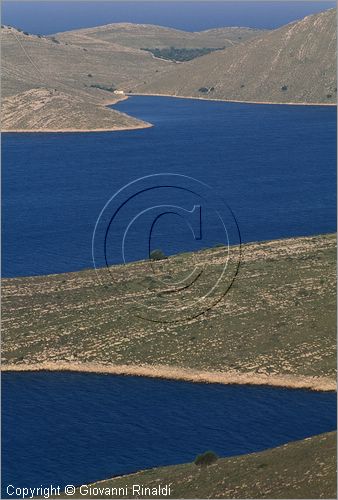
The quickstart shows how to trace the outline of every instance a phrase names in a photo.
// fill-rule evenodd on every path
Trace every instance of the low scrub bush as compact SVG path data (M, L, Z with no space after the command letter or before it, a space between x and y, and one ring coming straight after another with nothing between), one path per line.
M156 249L151 252L150 253L150 259L153 260L163 260L167 258L165 254L160 249Z
M219 458L217 454L212 451L207 451L202 454L198 455L194 461L195 465L202 467L206 467L215 463L218 459Z
M199 48L178 48L172 46L168 48L142 48L140 49L152 53L155 57L159 58L178 62L182 62L191 60L202 56L210 53L217 50L222 50L226 47L212 48L205 47Z
M113 86L109 87L99 84L93 84L89 87L96 88L102 90L104 90L110 92L114 92L116 89L117 88Z

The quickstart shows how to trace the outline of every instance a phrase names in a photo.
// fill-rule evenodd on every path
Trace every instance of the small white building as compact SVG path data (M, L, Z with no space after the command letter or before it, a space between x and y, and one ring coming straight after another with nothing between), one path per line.
M122 90L116 90L115 89L114 94L119 95L124 95L124 91Z

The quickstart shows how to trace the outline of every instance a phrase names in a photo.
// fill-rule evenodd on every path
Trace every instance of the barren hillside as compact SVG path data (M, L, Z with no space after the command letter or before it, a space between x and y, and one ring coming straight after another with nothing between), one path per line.
M333 104L336 100L336 10L330 10L270 32L266 32L247 28L221 28L192 33L153 25L115 24L61 33L47 37L29 34L8 26L2 29L2 101L3 130L109 130L144 127L150 125L106 107L122 97L113 93L121 89L127 93L164 94L229 100L271 102L297 102ZM211 50L209 54L200 56Z
M249 41L222 51L218 51L178 66L165 75L157 78L149 84L136 86L134 90L141 93L158 93L183 96L195 96L209 98L245 101L281 102L336 103L336 10L332 9L316 15L309 16L300 21L293 23Z
M157 47L161 48L173 46L179 48L198 48L207 47L212 48L229 47L243 42L259 35L262 31L257 29L237 27L229 27L207 30L199 32L189 32L160 26L145 24L121 23L117 23L92 28L88 28L55 34L55 38L61 41L74 43L87 44L91 46L95 43L105 42L121 44L126 47L137 48L153 48Z
M2 31L2 64L3 130L25 129L36 130L35 126L39 121L39 130L50 129L51 121L55 130L98 129L132 128L147 125L143 122L106 108L106 104L116 102L119 98L112 92L121 86L128 89L128 85L142 82L157 71L167 68L170 62L155 59L150 53L117 45L103 43L90 49L77 45L56 41L56 39L26 34L10 27L5 27ZM51 106L49 95L53 95L53 106ZM38 121L35 112L38 106L39 112ZM56 107L55 90L58 98ZM24 112L23 104L28 107Z

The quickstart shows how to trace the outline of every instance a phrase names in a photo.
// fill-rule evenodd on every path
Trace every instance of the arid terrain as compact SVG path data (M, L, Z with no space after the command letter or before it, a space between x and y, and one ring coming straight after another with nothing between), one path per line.
M302 498L315 499L322 498L331 499L336 498L336 433L327 433L258 453L227 458L223 458L208 467L198 467L193 463L152 469L129 475L98 482L90 485L95 494L95 488L100 488L100 498L113 498L103 492L105 488L128 488L129 498L133 498L132 491L133 485L142 485L149 488L155 488L159 486L171 485L171 494L169 498L277 498ZM86 498L96 498L88 490L88 495L80 495ZM138 498L148 498L143 495L138 495Z
M302 20L263 34L243 44L234 46L229 49L212 53L179 66L145 85L138 86L137 90L141 93L177 95L241 101L289 103L319 103L326 104L335 103L337 95L336 74L336 10L330 10L319 14L310 16Z
M2 371L61 370L143 376L211 383L264 385L332 392L336 390L336 235L329 234L262 242L227 248L222 246L165 258L55 275L9 278L2 279ZM106 131L146 128L153 125L107 107L130 95L145 94L245 102L335 105L337 96L336 69L336 10L331 9L272 31L227 27L199 32L189 32L157 26L123 23L69 31L48 36L31 34L10 26L2 26L2 130L8 132L57 132ZM336 498L336 433L327 433L258 453L219 459L209 467L198 467L193 463L153 469L96 483L93 487L123 487L137 483L152 487L161 484L171 484L172 498ZM191 272L193 277L188 287L180 286ZM103 492L99 498L112 498ZM88 492L85 498L95 498Z
M336 104L336 11L332 9L272 31L257 30L250 28L220 28L197 32L187 32L158 26L121 23L60 33L50 36L34 35L6 25L2 29L2 127L4 131L52 131L115 130L146 127L150 124L105 107L125 97L114 93L117 89L127 93L156 94L226 100L258 102Z
M116 24L58 34L54 36L33 35L10 26L3 26L2 31L2 104L3 110L2 127L4 131L48 131L115 130L145 127L150 125L141 121L105 107L118 101L122 97L113 93L120 88L127 92L138 85L143 84L154 78L157 73L165 74L176 62L155 57L151 52L139 48L169 47L173 44L180 48L188 48L200 47L209 48L231 46L257 35L260 31L243 28L237 28L198 33L188 33L177 30L148 25Z
M62 370L125 374L215 383L260 384L334 391L336 387L336 298L335 291L336 235L269 241L230 249L230 260L224 246L192 254L182 254L154 262L144 261L106 269L37 277L3 279L3 351L2 370ZM259 453L219 459L212 465L200 468L193 463L148 470L125 476L109 479L90 485L101 489L100 498L113 498L103 488L132 487L133 483L149 487L171 484L171 498L336 498L336 432L313 437ZM143 314L149 306L161 307L171 319L172 308L180 310L180 298L169 299L169 307L165 292L169 285L161 285L162 292L158 290L157 279L178 281L195 267L208 270L197 289L197 296L206 292L228 259L227 272L234 276L234 268L240 262L238 273L230 290L213 308L197 318L187 321L168 323L152 322L139 316L139 304ZM187 291L187 297L195 299L196 289ZM96 498L89 491L85 498Z
M233 285L222 299L222 289L203 300L206 306L220 300L204 314L188 321L179 321L182 304L188 304L204 294L215 281L228 258L226 249L221 247L196 253L193 260L190 253L151 263L146 261L99 270L99 275L93 270L64 274L3 280L3 369L34 369L41 368L101 371L233 383L259 383L330 390L335 390L336 345L335 328L335 235L318 237L299 238L244 245L241 252L239 271ZM180 293L166 293L170 285L158 284L157 279L177 281L190 272L195 264L207 270L197 284ZM175 320L169 323L149 321L146 316L150 306L164 312L166 318ZM238 264L239 249L233 247L225 276L233 274L233 267ZM154 318L154 311L150 310L150 318Z

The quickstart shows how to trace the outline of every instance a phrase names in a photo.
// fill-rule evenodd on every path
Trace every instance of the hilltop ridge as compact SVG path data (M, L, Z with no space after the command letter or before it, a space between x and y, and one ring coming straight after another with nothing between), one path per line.
M135 87L135 92L154 94L165 94L177 96L188 96L239 101L294 103L312 103L335 104L337 91L336 76L336 10L332 9L305 18L226 50L214 52L174 68L163 77L159 76L149 83Z
M199 32L190 32L146 24L118 23L60 33L48 36L36 35L8 26L2 27L2 110L4 131L115 130L146 127L150 124L105 107L126 97L114 92L121 89L126 93L156 94L226 100L262 102L335 104L337 91L336 76L336 10L332 9L306 18L273 31L266 31L237 27L211 29Z

